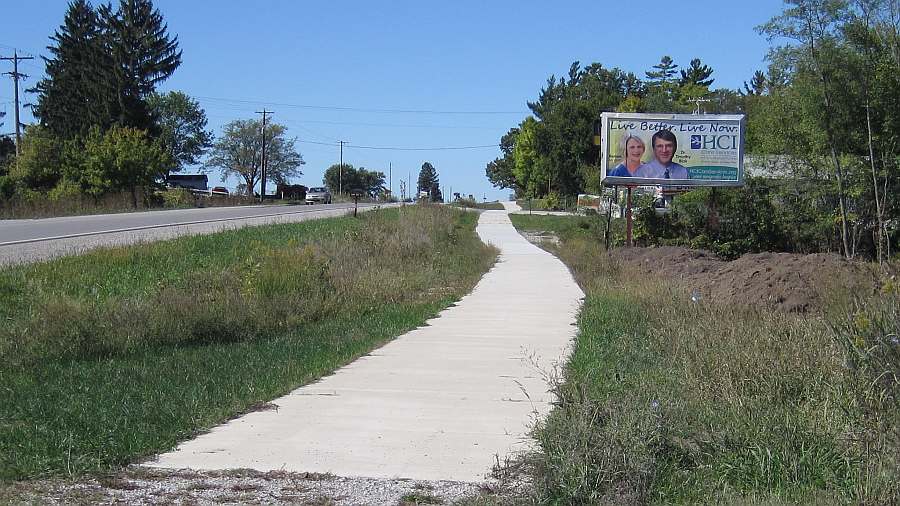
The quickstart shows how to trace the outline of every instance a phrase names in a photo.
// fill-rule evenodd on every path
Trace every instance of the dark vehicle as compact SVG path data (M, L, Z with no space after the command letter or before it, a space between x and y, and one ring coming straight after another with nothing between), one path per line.
M306 194L305 201L308 204L312 204L319 203L328 204L332 203L332 196L326 187L313 187L308 190Z
M211 195L219 195L228 196L230 193L228 189L225 187L219 186L217 187L213 187L210 191Z

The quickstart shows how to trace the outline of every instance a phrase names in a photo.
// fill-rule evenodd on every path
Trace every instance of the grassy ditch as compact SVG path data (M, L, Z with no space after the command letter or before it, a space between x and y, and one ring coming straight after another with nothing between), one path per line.
M211 196L195 195L185 189L166 189L145 194L141 191L138 198L138 207L134 207L130 192L112 193L99 198L94 198L83 195L68 195L56 198L37 192L29 192L24 196L16 196L5 200L0 196L0 219L33 219L68 216L138 212L178 208L215 207L258 205L259 200L241 195L217 195ZM266 203L288 203L285 201L277 200Z
M639 503L679 503L774 504L856 502L867 504L888 504L900 502L900 378L900 293L889 282L876 297L834 308L822 316L797 316L719 305L707 300L692 300L688 287L677 287L636 274L606 257L595 239L561 234L563 241L555 252L566 262L587 294L579 322L580 331L573 355L555 388L559 402L549 418L534 430L541 450L528 458L538 501L555 504ZM514 224L522 226L521 216L514 216ZM549 222L537 230L553 228Z
M504 210L505 208L501 202L482 202L480 203L472 199L465 199L461 198L454 201L449 205L470 209L489 210Z
M172 448L178 441L247 410L266 408L265 402L329 372L419 324L469 291L493 262L497 252L481 243L473 233L478 216L437 207L417 207L366 213L358 219L342 218L243 229L219 234L184 238L136 247L110 249L44 263L0 270L0 421L0 480L107 471L137 458Z

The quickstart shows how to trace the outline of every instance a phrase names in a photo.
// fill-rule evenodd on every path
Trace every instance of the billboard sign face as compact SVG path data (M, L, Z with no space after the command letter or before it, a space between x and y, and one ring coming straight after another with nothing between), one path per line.
M655 185L688 187L699 186L743 186L743 153L745 126L744 115L698 115L676 114L603 113L601 125L601 166L603 183L607 185Z

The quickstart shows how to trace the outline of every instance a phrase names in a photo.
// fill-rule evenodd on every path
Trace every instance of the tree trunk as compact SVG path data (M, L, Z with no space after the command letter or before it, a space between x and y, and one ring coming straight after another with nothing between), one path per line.
M838 183L839 208L841 216L841 236L844 256L849 259L853 257L850 250L846 198L845 193L843 171L835 148L833 144L833 137L829 126L829 139L831 156L835 171L835 173Z
M845 258L851 258L846 199L843 172L835 144L836 137L833 130L833 112L829 89L830 81L820 59L819 53L815 44L811 20L809 20L810 34L809 42L811 53L822 87L825 116L825 127L829 149L838 184L839 207L841 215L841 239Z
M884 249L884 238L883 234L884 228L881 203L880 199L874 152L872 126L871 122L870 105L867 97L866 102L866 113L868 142L870 165L873 183L873 189L876 208L876 214L878 226L876 237L876 253L879 264L882 265L884 261L883 251Z

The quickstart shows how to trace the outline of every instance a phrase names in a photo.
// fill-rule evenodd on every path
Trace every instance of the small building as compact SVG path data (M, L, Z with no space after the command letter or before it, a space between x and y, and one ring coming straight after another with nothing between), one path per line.
M285 184L278 184L276 190L276 198L287 200L304 200L308 189L306 186L297 184L293 185Z
M170 174L167 179L167 186L174 188L184 188L200 190L204 191L208 190L208 177L204 174Z

